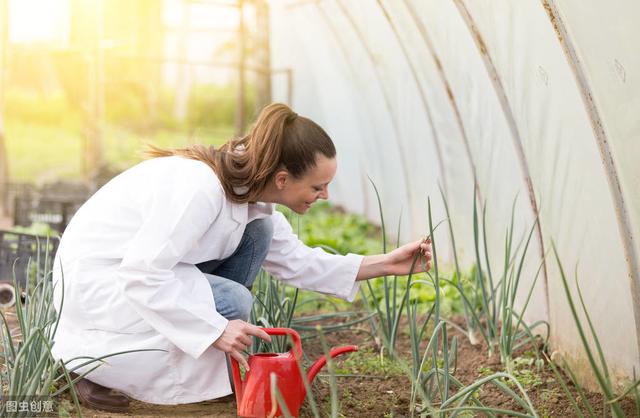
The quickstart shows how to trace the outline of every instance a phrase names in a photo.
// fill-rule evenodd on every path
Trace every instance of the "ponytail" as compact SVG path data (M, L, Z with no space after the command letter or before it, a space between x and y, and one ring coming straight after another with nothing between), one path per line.
M212 168L220 180L228 198L237 203L256 202L273 176L279 169L286 169L294 178L300 178L316 164L316 154L321 154L328 158L334 158L336 154L335 146L324 130L312 120L298 115L284 104L275 103L267 106L263 109L249 134L242 138L231 138L217 150L212 146L194 145L184 148L168 150L149 145L145 153L150 158L176 155L204 162Z

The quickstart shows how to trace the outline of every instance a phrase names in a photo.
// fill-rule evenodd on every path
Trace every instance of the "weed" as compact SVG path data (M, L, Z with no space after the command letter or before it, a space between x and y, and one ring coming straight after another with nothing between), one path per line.
M490 375L494 373L495 372L493 369L493 368L486 366L482 366L479 371L478 374L480 377L485 377Z
M344 359L341 367L336 367L335 371L337 375L353 374L364 375L372 375L389 377L403 375L404 373L404 368L400 360L392 359L386 359L382 360L378 353L374 352L370 349L366 349L352 353Z

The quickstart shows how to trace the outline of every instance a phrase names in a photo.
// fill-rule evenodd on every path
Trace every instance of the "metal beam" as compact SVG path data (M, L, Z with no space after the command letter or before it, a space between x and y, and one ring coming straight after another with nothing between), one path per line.
M446 198L448 192L447 177L444 168L444 158L442 152L442 148L427 98L426 92L418 76L417 70L410 56L407 48L405 44L402 40L397 27L382 0L377 0L377 3L383 14L386 20L393 32L397 42L399 44L404 57L408 65L415 84L418 89L418 94L428 121L436 152L436 155L440 170L440 175L443 192Z
M473 18L467 8L463 0L453 0L454 4L456 5L460 15L467 27L482 59L500 104L508 126L511 133L512 140L523 178L526 185L531 209L535 220L537 220L536 227L537 237L540 250L540 257L543 269L545 304L544 308L546 318L549 319L549 302L548 277L545 254L545 248L538 206L527 160L524 152L521 135L516 122L514 113L501 80L500 76L488 50L481 34Z
M365 52L376 79L376 83L382 94L385 106L387 110L394 133L394 138L399 151L402 169L402 173L405 180L404 183L407 200L410 207L414 207L411 191L411 185L412 181L409 172L409 166L406 158L406 154L402 144L398 121L392 107L389 93L385 87L373 53L364 35L358 26L350 13L341 0L336 0L336 3L342 13L346 18L358 39Z
M618 229L626 260L634 316L638 353L640 357L640 272L633 232L632 225L615 161L610 146L609 135L595 100L593 91L589 83L587 75L576 50L573 39L569 33L554 0L540 0L548 15L551 23L565 54L566 58L576 80L583 103L591 124L601 158L615 212Z
M437 53L433 43L425 26L418 15L410 0L402 0L422 38L436 68L441 82L446 91L448 99L455 117L457 125L460 131L468 162L471 168L476 196L479 202L483 202L481 191L477 176L477 170L470 147L470 143L457 102L455 98L450 84L443 67L442 62Z
M347 46L344 42L339 30L333 23L329 15L324 9L321 2L317 2L315 5L326 26L338 45L341 54L350 71L351 81L354 85L358 85L359 73L359 68L353 62L352 57ZM367 177L369 177L367 173L361 173L361 185L364 197L364 210L365 214L369 215L369 195L368 191L370 187ZM371 118L374 118L375 113L371 107L371 102L365 99L363 95L358 95L358 98L361 99L361 106L367 110ZM377 131L375 129L374 138L378 139ZM378 164L384 164L385 161L377 161ZM384 160L384 156L380 155L382 158ZM378 144L381 148L383 145ZM364 165L361 161L361 165Z

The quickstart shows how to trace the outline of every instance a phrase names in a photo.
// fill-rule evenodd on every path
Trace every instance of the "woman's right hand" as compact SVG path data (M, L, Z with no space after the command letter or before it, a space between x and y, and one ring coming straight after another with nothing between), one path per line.
M214 347L228 354L239 362L247 370L249 370L249 366L241 351L248 348L252 342L251 336L255 336L260 338L267 342L271 342L271 337L259 327L251 324L242 320L237 319L229 321L225 329L218 339L213 344Z

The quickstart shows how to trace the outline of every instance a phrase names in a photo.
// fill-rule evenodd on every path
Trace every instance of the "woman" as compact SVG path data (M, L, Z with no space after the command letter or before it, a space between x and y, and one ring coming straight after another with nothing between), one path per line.
M170 151L152 148L151 158L118 175L92 196L77 212L62 237L54 269L55 305L61 317L53 352L57 359L85 358L70 363L70 369L88 357L95 358L122 351L157 349L153 351L138 351L112 356L80 382L77 388L83 402L97 408L117 411L126 410L129 397L156 404L192 403L231 394L225 355L231 356L247 367L242 351L250 345L253 336L269 341L269 336L259 328L246 322L252 306L251 285L261 267L290 285L353 300L358 289L358 281L385 275L408 274L416 251L420 251L430 265L431 249L429 242L413 242L381 256L331 255L319 249L311 249L298 240L283 215L273 209L279 203L303 215L317 199L328 199L328 187L336 171L336 151L330 138L318 125L282 104L271 104L263 110L251 132L244 138L230 140L218 150L202 146ZM84 374L94 364L77 369ZM112 388L128 396L111 392Z

